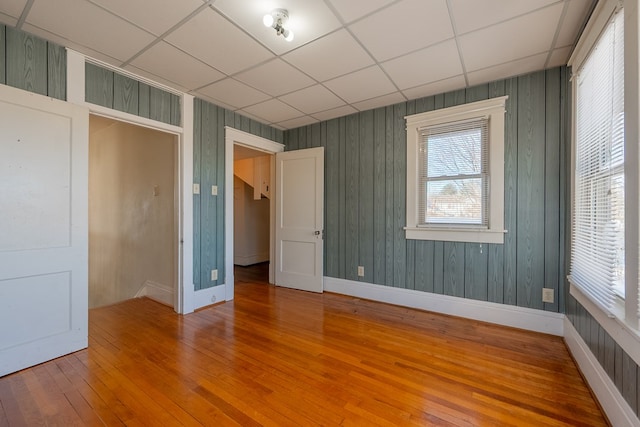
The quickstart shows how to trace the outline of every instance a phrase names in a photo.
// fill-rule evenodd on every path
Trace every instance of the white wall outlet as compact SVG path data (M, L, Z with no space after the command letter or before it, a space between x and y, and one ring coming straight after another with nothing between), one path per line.
M200 194L200 187L199 183L194 183L193 186L193 194Z
M542 301L545 303L554 303L554 289L550 288L543 288L542 291Z
M217 269L215 270L211 270L211 280L213 281L218 280L218 271Z
M364 266L358 266L357 269L357 275L360 277L364 277Z
M217 196L218 194L218 187L216 185L212 185L211 189L211 193L213 196Z

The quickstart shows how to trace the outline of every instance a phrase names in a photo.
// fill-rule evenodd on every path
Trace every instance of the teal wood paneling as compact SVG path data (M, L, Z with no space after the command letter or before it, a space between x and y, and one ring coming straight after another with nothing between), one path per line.
M518 89L517 78L512 78L505 81L505 93L508 97L506 102L504 151L505 155L504 188L504 224L506 232L504 236L503 251L503 303L512 305L516 304L517 289L516 284L517 260L516 244L517 240L517 207L518 159Z
M63 47L17 29L0 24L0 83L61 100L66 100L66 51Z
M135 80L125 76L115 73L113 83L114 87L113 92L113 109L137 115L139 111L139 89L138 87L139 83Z
M557 311L562 307L559 303L542 305L541 290L547 282L558 289L557 296L565 291L565 282L561 275L561 222L567 192L561 189L563 151L568 149L569 131L560 123L561 117L569 117L567 92L569 85L567 68L558 68L392 105L283 132L287 151L321 145L326 146L326 194L325 217L326 221L325 272L327 276L515 305ZM406 241L403 228L406 216L406 128L403 116L508 94L505 128L505 241L503 245L431 241ZM364 265L365 278L357 278L357 265ZM328 129L318 137L318 127Z
M194 183L200 184L200 194L193 196L193 211L194 233L193 252L194 286L196 291L224 284L225 272L225 217L224 210L225 188L225 126L229 126L260 136L267 137L282 144L285 136L283 132L268 128L264 125L225 109L199 99L194 99L194 125L193 159ZM169 102L164 104L170 117L174 117L171 113L172 98L168 97ZM217 270L219 280L211 281L211 270ZM217 196L212 195L212 185L217 185L218 192ZM153 97L153 88L149 89L149 100ZM292 139L292 135L287 135L288 140ZM156 112L162 116L166 112Z
M567 316L575 328L624 398L639 417L640 413L638 390L638 386L640 378L640 369L634 361L602 327L588 311L570 295L567 300Z
M6 84L18 88L42 95L47 95L47 80L48 76L47 61L47 41L10 27L6 27Z
M352 280L360 280L357 274L357 267L359 264L359 228L358 224L359 220L359 211L358 207L359 199L359 152L358 148L359 134L359 126L358 115L351 115L346 118L346 139L351 142L346 147L346 195L345 205L346 209L346 278ZM300 149L306 148L306 144L300 143Z
M544 220L545 182L544 178L545 144L545 72L538 72L518 78L519 101L518 106L518 168L517 253L517 306L543 309L541 297L544 284L544 249L545 225Z
M180 96L141 82L91 63L85 63L85 100L91 103L142 117L177 126L181 126L181 119Z
M197 291L202 288L201 277L201 253L200 249L201 245L201 235L203 231L201 221L201 197L202 187L199 195L194 193L193 198L193 279L194 287ZM202 119L203 101L196 98L194 101L194 126L193 149L193 183L201 184L201 173L202 155L201 151L202 131Z
M6 84L6 28L4 24L0 24L0 84Z
M374 283L374 218L375 214L374 203L374 148L373 144L374 134L374 110L369 110L360 114L359 127L359 157L358 210L359 214L358 223L358 235L359 265L364 266L364 276L362 280L369 283Z
M379 108L374 110L373 123L374 128L373 151L373 242L373 283L382 285L386 283L386 265L385 261L386 257L385 234L385 210L387 202L387 198L385 192L385 177L386 173L385 162L386 155L385 148L385 117L386 113L384 108Z
M64 47L51 43L47 43L47 95L50 97L62 100L66 100L66 50Z
M113 109L114 74L113 71L105 69L96 65L89 63L85 63L85 100L91 103Z
M394 134L393 105L385 108L385 151L386 155L385 160L385 192L386 196L385 211L385 270L386 278L384 284L388 286L393 286L394 280L395 253L394 250L394 226L393 222L394 214L393 204L394 184L394 157L400 154L394 152Z
M405 286L407 259L406 248L406 241L403 228L406 221L406 127L404 118L406 114L406 103L394 105L393 112L393 137L394 143L393 178L394 182L393 189L393 212L394 258L394 278L393 286L397 287L401 287Z
M150 87L150 104L149 119L156 120L165 123L171 123L171 94L155 87Z
M327 122L326 151L326 182L325 195L326 199L325 203L326 211L335 213L339 212L340 201L339 182L339 170L340 164L339 153L339 143L340 139L339 132L339 119L333 119ZM338 214L329 215L325 215L325 269L328 275L332 277L339 277L339 269L340 261L339 256L340 234L340 218Z
M545 71L545 86L546 90L545 99L545 127L544 192L544 254L543 258L544 266L544 278L543 287L554 289L554 303L542 303L545 310L557 312L559 307L559 299L560 281L564 280L560 274L560 245L561 241L560 228L560 158L561 122L556 118L561 116L561 91L561 72L559 68Z
M138 87L138 98L139 102L138 109L138 116L146 118L150 118L150 86L144 83L139 82Z

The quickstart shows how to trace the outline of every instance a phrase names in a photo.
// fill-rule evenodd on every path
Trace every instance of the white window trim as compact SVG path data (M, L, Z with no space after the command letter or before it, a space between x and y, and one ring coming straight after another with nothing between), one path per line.
M621 0L600 0L597 5L587 25L584 30L568 63L575 70L579 69L617 8L624 7L625 11L625 182L625 220L625 238L625 256L626 260L625 271L625 301L618 300L610 314L598 306L578 288L570 282L570 293L596 320L634 361L640 365L640 329L636 313L638 297L638 223L638 171L640 162L638 150L640 106L640 100L638 80L639 40L638 24L640 19L637 1ZM570 181L572 194L571 217L573 219L573 194L575 182L574 174L575 168L576 86L576 79L573 79L572 112L572 148ZM634 243L629 242L628 236L635 236Z
M407 125L407 171L406 186L407 190L406 205L406 220L405 235L407 239L449 241L480 243L493 243L502 244L504 240L504 175L504 125L505 105L508 95L485 100L413 115L405 117ZM418 227L418 188L419 158L418 151L420 136L420 129L430 126L476 118L484 116L489 118L489 225L487 229L481 229L462 226L446 228L440 227Z

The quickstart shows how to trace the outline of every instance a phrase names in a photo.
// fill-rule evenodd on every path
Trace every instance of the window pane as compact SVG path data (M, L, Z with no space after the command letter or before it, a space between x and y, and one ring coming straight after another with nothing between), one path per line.
M425 223L439 223L472 224L477 225L483 223L482 212L482 178L472 178L470 179L459 179L432 181L426 183L426 190L427 204L424 219Z
M427 141L427 172L429 178L448 176L471 175L476 175L482 173L482 130L479 126L474 128L465 129L443 133L429 135Z

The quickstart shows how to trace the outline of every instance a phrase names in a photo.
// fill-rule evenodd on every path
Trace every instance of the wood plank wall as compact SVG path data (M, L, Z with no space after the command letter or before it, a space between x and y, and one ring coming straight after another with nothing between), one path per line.
M180 108L180 97L174 94L136 80L115 72L90 63L85 63L85 100L91 103L169 124L179 126L181 125Z
M224 258L225 235L224 214L225 182L224 176L225 156L225 134L224 127L228 126L281 143L283 142L283 132L200 99L194 99L194 183L200 184L200 195L193 195L194 207L194 279L195 290L199 290L224 284L225 271ZM214 268L218 270L218 280L211 281L211 272ZM212 196L211 190L212 185L218 186L218 196Z
M562 148L569 143L564 128L567 124L564 89L568 84L566 67L548 70L363 112L284 132L287 151L322 145L326 148L325 240L325 275L333 277L552 311L563 312L565 297L560 278L564 276L564 262L559 256L564 240L560 225L566 206L559 184L567 169L560 167ZM505 152L505 227L508 231L504 245L408 240L404 236L406 200L406 136L404 116L494 97L508 94L506 121ZM542 287L554 288L556 297L555 304L542 303ZM365 277L359 278L356 272L359 265L364 267Z
M66 51L64 47L58 45L16 29L0 24L0 83L61 100L66 100Z

